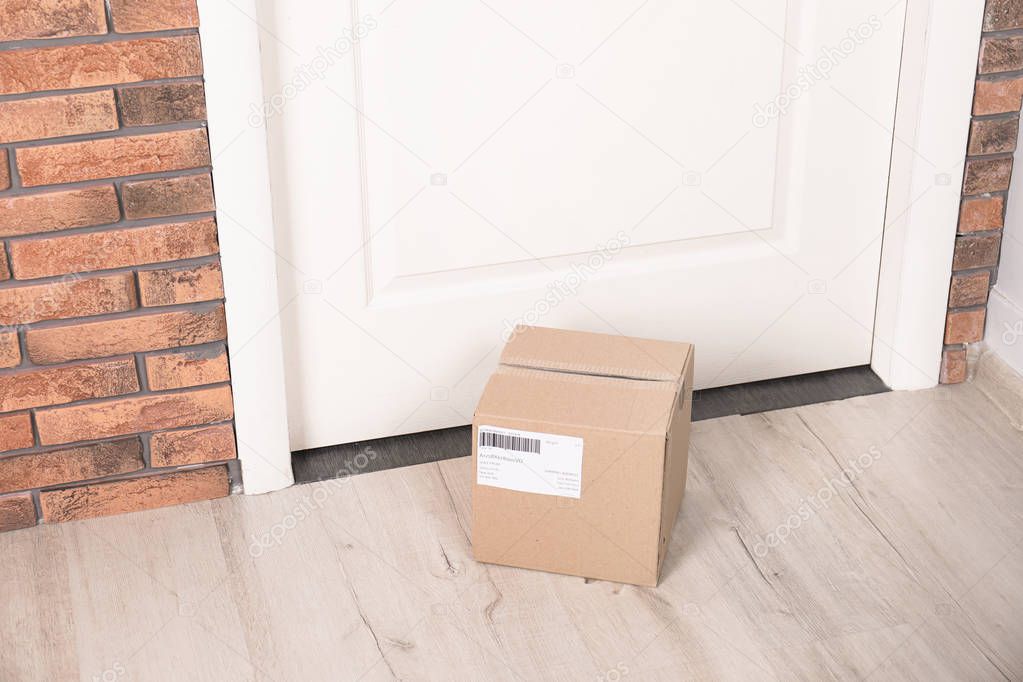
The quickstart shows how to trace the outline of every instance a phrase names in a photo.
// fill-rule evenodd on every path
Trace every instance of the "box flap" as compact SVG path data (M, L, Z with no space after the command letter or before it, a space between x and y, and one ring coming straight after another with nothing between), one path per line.
M536 430L548 430L558 434L557 425L641 434L666 434L677 392L675 382L644 381L556 372L518 367L500 366L491 377L476 410L476 421L485 423L488 419L501 426L510 415L518 423L526 423L536 426ZM569 429L565 434L573 435L575 430Z
M500 362L504 365L631 379L676 382L682 377L691 349L691 344L547 328L519 326L502 353Z

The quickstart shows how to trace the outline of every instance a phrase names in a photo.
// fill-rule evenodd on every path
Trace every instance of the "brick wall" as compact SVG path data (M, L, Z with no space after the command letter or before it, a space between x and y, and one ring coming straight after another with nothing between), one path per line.
M1013 168L1013 153L1016 149L1023 87L1023 0L988 0L986 5L967 155L963 192L950 287L941 368L941 383L960 383L966 378L966 344L980 342L984 336L987 303L990 287L996 282L1007 195Z
M219 261L195 0L0 0L0 445L0 530L143 509L227 495L235 451L221 275Z

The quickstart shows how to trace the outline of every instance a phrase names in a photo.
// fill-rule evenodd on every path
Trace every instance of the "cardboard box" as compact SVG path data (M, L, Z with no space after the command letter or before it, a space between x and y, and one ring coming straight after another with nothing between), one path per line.
M642 585L656 586L685 488L690 427L694 349L688 344L534 327L519 327L506 347L477 407L473 423L473 555L479 561Z

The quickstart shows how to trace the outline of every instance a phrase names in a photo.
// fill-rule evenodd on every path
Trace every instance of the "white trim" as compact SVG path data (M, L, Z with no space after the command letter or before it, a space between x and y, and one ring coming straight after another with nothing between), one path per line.
M940 0L912 0L908 4L886 222L883 245L871 367L893 389L919 389L935 385L938 381L948 291L957 222L984 4L982 0L947 2Z
M1008 194L997 274L997 283L991 290L988 302L984 341L986 346L1020 375L1016 382L1023 386L1023 182L1011 183ZM1017 144L1014 156L1014 169L1023 169L1023 146ZM1019 405L1019 414L1023 416L1023 405ZM1023 391L1018 393L1023 398Z
M996 285L991 291L988 303L986 329L984 342L989 349L993 351L1007 364L1023 376L1023 336L1019 332L1023 323L1023 309L1004 294Z
M266 132L261 120L249 120L252 104L259 105L263 100L259 37L255 0L200 0L201 35L219 235L227 310L227 321L237 434L244 490L249 495L285 488L294 483L289 445L279 301Z
M884 232L872 361L874 372L895 389L924 388L937 383L945 313L983 9L983 1L909 0L889 190L887 227ZM263 102L257 0L199 0L211 141L215 155L214 167L224 273L240 453L246 492L255 494L292 484L281 336L277 314L279 309L265 124L250 125L251 105ZM935 184L938 176L947 178L946 184Z

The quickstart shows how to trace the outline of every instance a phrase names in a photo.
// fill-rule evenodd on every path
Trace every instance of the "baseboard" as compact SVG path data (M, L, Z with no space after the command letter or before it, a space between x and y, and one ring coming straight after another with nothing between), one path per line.
M971 382L983 393L996 404L998 408L1008 416L1012 426L1018 430L1023 430L1023 376L1005 361L998 353L989 348L982 351L977 359Z
M985 344L1019 374L1023 374L1023 307L1003 295L997 286L991 290L988 306L985 336Z

